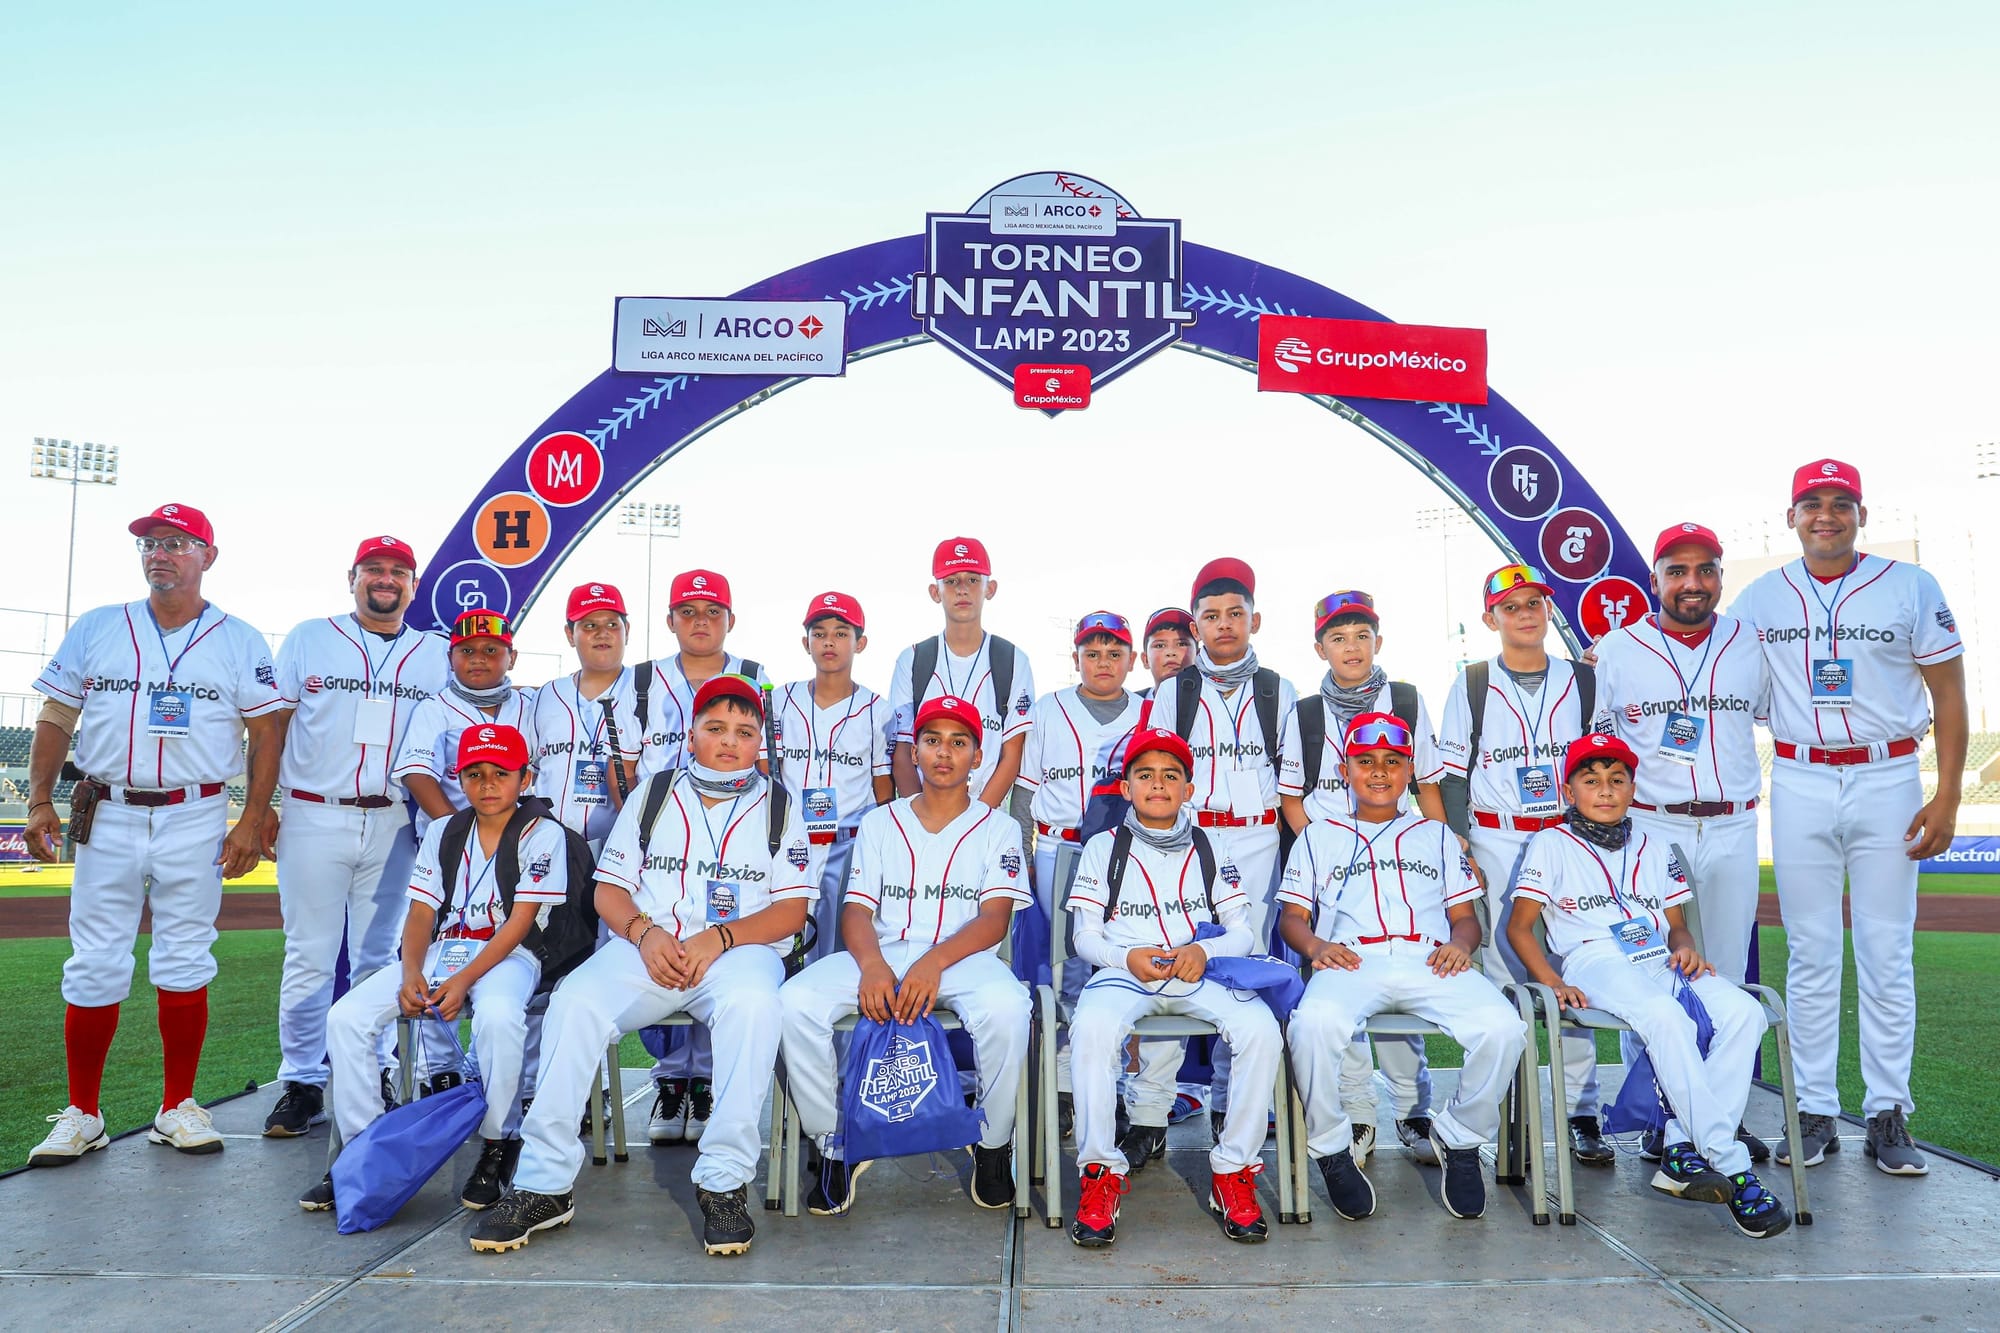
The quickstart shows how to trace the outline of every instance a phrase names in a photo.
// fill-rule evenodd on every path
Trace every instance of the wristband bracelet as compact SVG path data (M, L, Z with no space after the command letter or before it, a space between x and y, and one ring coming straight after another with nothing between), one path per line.
M733 930L727 927L721 928L723 934L725 952L734 948Z
M621 934L636 945L637 941L632 935L633 929L643 922L649 925L653 924L652 920L649 915L642 911L635 911L634 915L629 919ZM638 938L643 939L643 930Z
M30 804L28 808L29 813L32 813L34 809L44 805L49 806L52 810L57 808L51 800L42 800Z
M651 930L660 928L656 923L649 920L645 930L641 931L638 937L634 942L635 948L643 946L644 940Z

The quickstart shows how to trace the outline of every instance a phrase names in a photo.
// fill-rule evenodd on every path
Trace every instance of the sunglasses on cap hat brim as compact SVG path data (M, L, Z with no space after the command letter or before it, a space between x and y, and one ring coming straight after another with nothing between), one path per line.
M1353 614L1365 616L1372 621L1380 621L1373 596L1367 592L1356 590L1344 590L1329 594L1314 605L1315 622L1322 624L1326 621L1344 615Z
M1409 754L1413 749L1413 738L1410 729L1399 722L1371 721L1359 726L1349 733L1346 739L1346 748L1350 753L1375 749L1389 749Z
M1131 626L1123 616L1109 612L1094 612L1082 618L1077 624L1074 636L1075 642L1080 645L1085 639L1093 635L1108 635L1129 645L1132 640Z

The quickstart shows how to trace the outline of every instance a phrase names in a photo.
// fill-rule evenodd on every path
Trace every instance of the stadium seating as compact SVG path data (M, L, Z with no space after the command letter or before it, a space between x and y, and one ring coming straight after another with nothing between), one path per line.
M0 727L0 766L24 765L28 764L33 732L29 727Z

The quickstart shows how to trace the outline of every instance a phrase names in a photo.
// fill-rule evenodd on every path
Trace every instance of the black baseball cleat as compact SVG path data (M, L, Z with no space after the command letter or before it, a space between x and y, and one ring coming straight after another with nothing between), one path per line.
M746 1187L739 1186L733 1190L712 1192L697 1187L697 1200L704 1217L704 1249L708 1255L739 1255L749 1251L755 1232L754 1223L747 1208Z
M1068 1140L1072 1138L1074 1131L1074 1107L1073 1094L1066 1092L1059 1092L1057 1098L1057 1108L1060 1139Z
M1789 1227L1792 1221L1790 1213L1779 1199L1767 1191L1752 1172L1745 1172L1730 1178L1732 1192L1726 1203L1732 1221L1743 1235L1761 1239L1778 1235Z
M380 1090L383 1107L385 1113L392 1111L399 1105L392 1082L391 1071L383 1068L380 1079Z
M1354 1164L1351 1152L1345 1150L1317 1159L1331 1205L1339 1215L1348 1220L1361 1220L1373 1214L1376 1200L1372 1185L1362 1171Z
M850 1169L844 1160L824 1157L807 1163L811 1179L806 1198L807 1210L814 1215L827 1216L842 1215L853 1206L858 1178L871 1164L865 1160Z
M325 1121L323 1089L312 1085L286 1080L280 1096L264 1122L263 1136L276 1138L297 1137L306 1134L311 1126Z
M1151 1126L1134 1124L1118 1142L1119 1151L1127 1158L1127 1172L1137 1172L1148 1162L1161 1159L1166 1151L1167 1133L1165 1126Z
M1738 1142L1742 1143L1749 1153L1753 1165L1759 1165L1769 1160L1771 1153L1770 1147L1764 1140L1753 1133L1745 1125L1739 1124L1735 1136Z
M1727 1203L1734 1189L1728 1178L1711 1166L1690 1142L1680 1142L1665 1146L1660 1157L1660 1165L1651 1182L1652 1188L1677 1198L1706 1203Z
M1616 1152L1601 1136L1598 1118L1594 1116L1572 1116L1568 1123L1572 1152L1577 1161L1592 1165L1610 1165L1616 1161Z
M1219 1217L1222 1230L1228 1239L1241 1243L1261 1243L1268 1235L1268 1224L1262 1212L1256 1189L1256 1178L1263 1166L1259 1163L1228 1173L1212 1172L1209 1208Z
M1011 1144L993 1147L975 1144L968 1150L973 1158L973 1172L969 1191L973 1202L983 1208L1000 1210L1010 1207L1014 1201L1015 1187Z
M528 1191L512 1190L505 1193L494 1207L484 1213L469 1238L473 1250L483 1252L503 1252L523 1247L534 1232L568 1224L574 1215L573 1192L551 1195Z
M1639 1154L1642 1160L1653 1162L1661 1162L1666 1149L1664 1128L1652 1128L1642 1132Z
M1476 1219L1483 1215L1486 1197L1478 1148L1449 1148L1434 1136L1432 1140L1434 1149L1442 1161L1441 1199L1447 1211L1458 1219Z
M335 1206L333 1185L329 1171L322 1180L311 1187L300 1196L298 1202L302 1210L310 1212L331 1211Z
M485 1140L481 1154L461 1192L461 1203L467 1208L482 1210L498 1202L503 1192L503 1187L512 1176L508 1149L510 1141L513 1147L512 1158L517 1161L520 1147L520 1140Z

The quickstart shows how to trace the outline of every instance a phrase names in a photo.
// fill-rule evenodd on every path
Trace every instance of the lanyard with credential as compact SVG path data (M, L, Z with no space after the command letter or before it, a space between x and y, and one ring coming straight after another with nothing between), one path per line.
M1812 575L1809 569L1804 570L1808 588L1814 599L1820 606L1827 622L1827 653L1830 658L1840 656L1837 634L1837 619L1842 599L1842 591L1847 580L1858 569L1861 557L1857 554L1848 571L1844 572L1834 586L1833 596L1830 600L1820 597L1820 581ZM1807 654L1808 687L1810 696L1812 673L1810 647Z
M1632 909L1624 903L1620 886L1625 882L1633 834L1628 833L1625 843L1621 850L1621 867L1618 880L1614 882L1605 860L1591 844L1571 833L1572 837L1591 854L1607 880L1614 904L1623 912L1628 920L1634 916Z
M372 633L359 623L358 617L351 617L354 621L357 632L361 637L356 643L364 658L367 669L363 683L364 697L372 699L373 687L379 674L385 667L402 636L402 631L387 642L381 663L376 663L365 642Z
M173 654L169 648L164 634L151 605L148 601L147 613L152 623L162 650L163 658L167 660L167 685L169 689L175 688L175 675L179 664L199 639L198 631L207 608L205 601L194 622L189 628L187 641L178 655Z
M468 913L471 909L474 894L492 871L498 858L498 845L493 855L489 856L476 878L471 875L472 846L476 844L477 830L476 825L468 839L468 845L463 855L465 859L461 875L465 890L458 907L457 924L461 930L470 929ZM486 911L487 925L494 925L492 909L489 905Z
M940 661L944 671L947 692L955 697L963 698L977 706L977 700L961 692L953 678L949 646L940 635ZM990 636L982 634L982 643L974 656L966 678L966 683L976 688L978 682L980 661L986 657ZM996 699L996 712L1003 710L1006 702Z
M1714 647L1716 637L1713 624L1705 642L1702 656L1691 677L1683 678L1679 665L1677 641L1673 635L1660 626L1662 641L1667 650L1668 663L1679 684L1682 706L1692 709L1691 688L1699 688L1701 677Z
M1523 724L1527 729L1525 740L1527 762L1532 765L1536 760L1537 739L1548 710L1553 690L1553 671L1552 662L1545 668L1543 681L1539 696L1540 708L1531 724L1527 720L1528 710L1517 681L1503 668L1503 674L1513 692ZM1587 727L1591 719L1584 719ZM1551 758L1553 758L1553 746L1551 745Z

